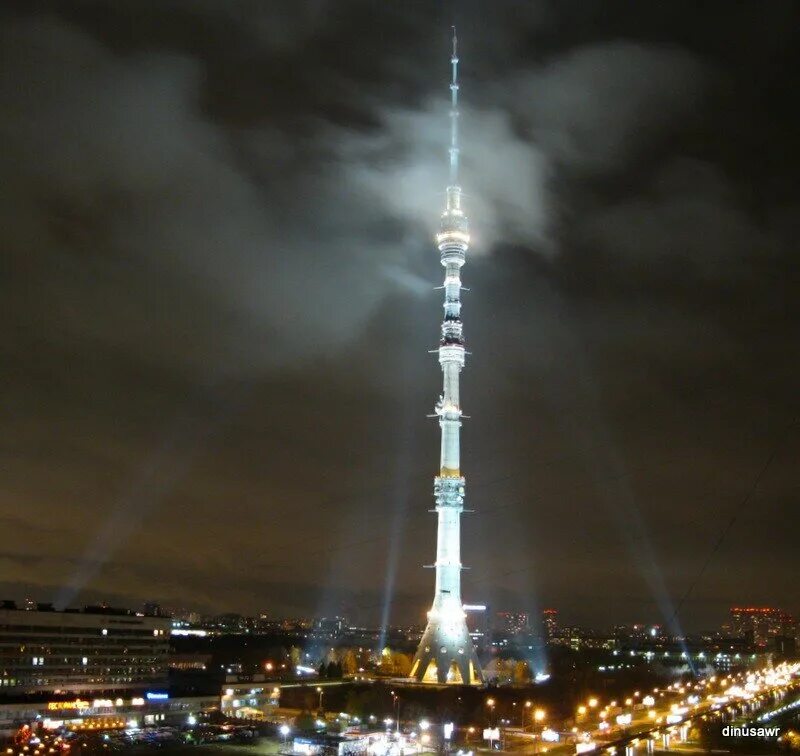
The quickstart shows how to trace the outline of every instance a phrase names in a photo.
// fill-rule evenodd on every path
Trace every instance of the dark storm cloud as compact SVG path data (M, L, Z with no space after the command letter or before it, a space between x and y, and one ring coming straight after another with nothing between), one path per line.
M364 223L349 226L346 250L331 192L339 180L320 171L305 186L307 209L317 208L316 233L310 234L295 206L287 213L280 195L267 199L237 164L223 132L197 112L201 72L195 60L155 54L119 59L82 33L51 19L41 22L20 22L6 27L9 66L5 67L6 124L13 183L7 190L26 225L14 224L12 253L22 258L37 241L52 255L51 308L66 311L60 325L68 336L117 345L122 340L160 361L221 359L230 348L233 371L242 359L273 363L286 348L304 353L349 335L386 287L375 268L367 264L365 242L358 239ZM235 343L244 323L250 323L255 335L266 335L279 324L283 343L268 350ZM209 319L197 350L173 348L180 333L191 337L196 317ZM189 279L185 302L171 300L172 288L164 279ZM331 282L335 264L348 272L349 294ZM262 134L274 153L284 148L287 136ZM145 299L150 301L157 319L135 317ZM83 306L71 309L68 299L79 295ZM346 194L337 198L346 210L349 200ZM337 318L319 316L334 307ZM327 238L327 257L318 248ZM288 191L293 180L290 174L284 180ZM102 276L101 287L91 274Z
M713 68L699 57L684 50L663 46L649 46L621 40L612 40L568 51L547 61L536 70L518 75L509 86L498 85L498 95L521 121L526 132L554 161L586 174L611 174L623 170L644 151L651 151L683 121L692 119L694 111L702 107L703 98L714 76Z
M441 275L430 242L445 182L447 15L430 5L171 2L145 8L131 1L10 6L0 32L2 222L5 395L1 526L26 536L2 558L4 582L48 597L70 584L90 595L276 612L340 609L374 618L381 614L387 554L399 555L393 616L417 615L429 595L428 575L413 566L430 561L429 475L436 458L436 430L422 419L437 391L436 363L426 361L440 309L431 287ZM688 585L796 406L796 209L794 128L784 109L793 54L785 3L741 5L736 13L678 4L650 10L619 3L508 3L489 14L481 3L457 6L462 42L465 199L474 230L465 315L473 358L464 379L470 421L464 439L470 501L480 513L465 524L468 593L498 606L556 604L579 619L611 620L610 597L626 597L621 619L662 618ZM736 529L724 550L687 606L689 623L717 621L719 608L711 599L798 602L785 577L796 566L788 553L763 569L742 562ZM785 516L797 492L783 455L764 494L775 517ZM182 427L194 429L156 472L159 449ZM752 552L771 554L771 539L755 520ZM401 512L405 536L391 529Z

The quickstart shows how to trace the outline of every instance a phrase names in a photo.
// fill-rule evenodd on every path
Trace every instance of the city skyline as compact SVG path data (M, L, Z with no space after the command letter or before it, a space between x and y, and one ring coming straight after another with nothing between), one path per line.
M644 621L691 631L716 623L735 605L770 605L797 615L797 422L798 306L793 243L797 212L797 116L791 111L797 10L790 2L633 7L625 3L504 3L488 18L482 5L411 6L299 4L291 11L244 2L139 8L129 2L12 2L0 9L5 153L0 160L2 235L11 273L0 282L6 390L0 509L0 595L78 605L99 600L130 605L148 600L209 610L347 616L391 624L422 623L430 598L430 483L438 442L425 415L441 377L428 357L440 303L438 254L429 247L446 181L447 106L442 88L450 24L457 21L470 97L464 119L466 205L478 232L471 245L469 412L463 455L470 477L464 602L538 611L552 605L581 625Z
M718 624L681 636L673 636L660 624L646 621L622 622L618 620L608 626L588 626L575 623L570 615L562 615L557 608L547 607L538 614L521 607L496 607L464 604L470 633L497 635L501 638L537 638L549 644L553 639L586 638L626 638L633 640L661 642L692 638L714 640L739 638L758 648L769 647L776 637L793 640L797 634L798 623L794 615L779 606L730 606L724 615L717 618ZM284 616L265 610L252 614L234 611L205 613L186 607L165 606L151 601L137 606L113 605L104 602L69 607L64 610L56 609L50 602L39 602L30 596L21 600L12 598L0 599L0 609L37 612L51 614L128 615L172 620L176 634L194 634L197 629L212 629L224 635L238 627L240 632L267 633L295 632L320 633L334 638L356 631L374 634L379 642L374 651L379 652L391 633L414 633L421 638L426 623L395 623L383 628L379 623L355 623L345 616Z

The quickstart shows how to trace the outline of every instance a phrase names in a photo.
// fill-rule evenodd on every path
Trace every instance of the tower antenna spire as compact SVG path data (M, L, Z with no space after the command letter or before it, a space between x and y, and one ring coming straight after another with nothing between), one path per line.
M452 53L451 57L452 75L450 86L451 94L451 108L450 112L451 136L449 151L450 157L450 172L449 183L450 187L457 187L459 179L458 173L459 169L459 159L458 120L459 116L458 105L458 93L459 89L458 78L458 69L457 38L456 27L452 26Z

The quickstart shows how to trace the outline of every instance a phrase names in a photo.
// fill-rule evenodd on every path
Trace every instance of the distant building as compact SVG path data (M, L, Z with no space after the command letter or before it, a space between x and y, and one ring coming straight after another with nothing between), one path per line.
M543 609L542 616L542 627L544 636L547 641L551 641L558 635L558 611L553 608Z
M246 620L242 615L234 613L227 613L214 616L209 620L208 625L220 633L225 634L244 634L247 630L247 624Z
M278 626L282 632L296 632L313 629L314 620L307 618L285 618L278 621Z
M789 638L795 638L797 634L797 625L794 617L781 609L770 607L731 607L730 612L730 629L733 636L741 638L758 647L765 647L771 644L776 637Z
M0 694L25 694L57 691L81 694L163 685L166 681L170 622L165 619L136 616L128 612L101 607L88 608L84 611L55 611L0 608Z
M614 627L613 632L614 637L622 641L651 641L662 636L662 630L660 626L653 624L637 623L628 625L619 625Z
M519 612L498 612L496 615L496 630L503 633L513 634L524 633L530 631L530 616L528 612Z
M566 626L559 629L557 636L553 639L552 643L558 645L568 647L576 651L580 651L584 649L598 649L613 650L618 647L619 641L614 637L602 632L577 626Z
M466 616L466 623L469 634L476 648L483 648L486 644L490 635L489 619L490 613L486 605L478 604L464 605L464 609Z
M172 613L164 609L160 604L153 602L148 602L143 605L143 612L145 616L156 617L171 617Z
M347 621L345 618L336 616L331 618L322 618L314 621L314 630L319 633L333 637L340 635L347 629Z
M795 637L780 636L776 636L773 638L772 649L779 654L795 656L797 652L797 641Z
M197 626L201 624L203 618L198 612L185 609L181 609L172 613L172 619L182 624L177 626L187 626L185 627Z

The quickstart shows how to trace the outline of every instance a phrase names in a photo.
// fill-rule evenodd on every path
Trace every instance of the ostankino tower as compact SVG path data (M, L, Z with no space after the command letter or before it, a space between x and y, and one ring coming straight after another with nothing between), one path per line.
M460 519L464 503L465 480L460 471L460 430L462 413L459 394L459 375L465 363L465 349L462 335L460 270L464 263L469 242L468 223L461 207L461 189L459 185L458 94L458 70L457 43L454 28L452 53L451 112L450 171L446 205L436 239L445 273L444 284L444 312L438 356L443 372L443 393L435 407L441 429L440 471L433 484L438 524L435 594L427 625L412 665L411 678L426 683L479 684L483 682L482 671L467 629L461 597Z

